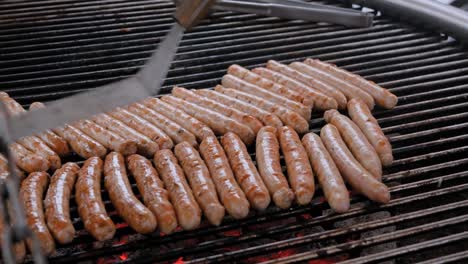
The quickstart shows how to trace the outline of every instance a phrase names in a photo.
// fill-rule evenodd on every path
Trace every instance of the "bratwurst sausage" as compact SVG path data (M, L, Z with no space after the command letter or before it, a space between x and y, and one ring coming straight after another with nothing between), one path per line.
M223 149L216 137L207 137L200 145L200 153L207 165L221 201L228 212L231 216L237 219L245 218L249 212L249 203L235 179L231 168L229 162Z
M157 219L160 230L166 234L172 233L178 225L176 214L172 205L169 200L168 190L164 189L164 184L160 179L158 173L149 160L142 156L135 154L127 157L127 160L129 172L132 174L136 181L138 189L142 195L145 204Z
M342 139L337 128L330 124L328 124L322 128L320 136L324 144L344 178L355 190L372 200L381 203L388 203L390 199L390 193L387 186L377 180L364 168L360 164L353 156Z
M172 204L174 205L177 215L179 223L185 230L191 230L195 229L200 225L201 219L201 211L185 178L184 172L178 163L176 158L171 150L159 150L154 157L154 163L162 178L171 198Z
M257 135L256 146L256 159L259 172L264 182L270 193L275 205L283 209L286 209L290 207L294 198L294 194L289 186L285 176L282 172L280 161L280 147L276 135L277 131L274 127L266 126L261 129Z
M73 189L76 180L77 174L80 169L77 164L70 162L65 164L53 174L46 196L44 203L47 223L49 229L56 240L61 244L70 243L73 239L76 232L70 217L70 205L69 207L71 193Z
M182 142L175 146L174 152L179 161L180 164L183 169L192 189L194 195L208 220L211 224L219 226L225 214L225 210L219 201L214 184L212 180L208 169L205 163L200 156L197 150L188 143L186 142Z
M349 194L344 183L340 173L333 160L323 144L319 136L313 133L308 133L302 138L302 143L308 155L312 167L323 190L325 196L331 208L340 213L346 212L349 208L350 204Z
M129 225L132 228L139 233L146 234L155 230L157 225L156 219L150 210L143 205L135 196L132 191L130 183L127 175L123 155L117 152L112 152L106 156L104 167L104 171L105 179L104 177L105 186L109 194L110 199L119 214Z
M116 228L114 224L107 214L101 195L101 180L103 168L103 161L98 157L93 157L86 160L79 172L77 181L75 187L75 198L78 208L78 212L84 224L85 229L96 239L100 241L111 239L114 235L116 231Z
M55 250L55 242L46 224L44 215L43 204L43 196L48 184L50 175L45 172L33 172L21 183L20 194L21 200L25 209L25 213L26 221L29 227L39 240L41 249L44 255L51 255ZM31 239L26 241L31 252L33 248Z

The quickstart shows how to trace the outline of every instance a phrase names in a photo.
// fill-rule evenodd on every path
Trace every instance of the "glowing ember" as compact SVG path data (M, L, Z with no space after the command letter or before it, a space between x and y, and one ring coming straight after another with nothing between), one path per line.
M118 246L126 244L129 240L128 241L128 236L122 236L120 240L118 241L113 242L113 245Z
M308 220L312 218L313 217L309 214L303 214L300 216L304 219Z
M174 263L175 264L184 264L185 263L183 259L183 257L179 257Z
M275 259L287 257L293 255L297 253L296 250L292 249L288 249L286 250L282 250L272 254L272 259Z
M123 261L128 259L128 253L122 253L119 257L119 259Z
M117 229L119 229L123 228L128 227L128 224L124 222L122 223L118 223L115 225Z
M237 237L242 235L242 233L241 229L237 229L233 230L229 230L222 233L226 236L234 237Z

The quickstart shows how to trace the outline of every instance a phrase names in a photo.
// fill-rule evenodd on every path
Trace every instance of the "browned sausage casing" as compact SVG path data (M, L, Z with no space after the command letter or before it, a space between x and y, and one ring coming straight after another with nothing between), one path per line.
M314 106L314 100L308 96L304 96L299 93L280 84L274 82L238 65L234 64L228 68L228 74L230 74L246 81L250 83L258 86L266 90L294 101L301 103L306 106L313 108Z
M285 85L291 85L290 89L291 88L295 87L299 88L301 86L296 86L295 82L291 82L291 79L295 80L308 86L309 87L335 99L341 109L343 106L345 109L347 100L344 94L340 91L326 83L318 80L300 72L292 68L287 65L271 60L267 64L268 69L281 74L276 76L278 81L281 81L285 82ZM290 78L285 78L281 75L284 75ZM269 72L264 70L262 73ZM265 75L266 78L269 75Z
M70 207L69 205L71 193L75 183L77 174L80 168L77 164L69 162L65 164L53 174L46 196L44 203L46 216L47 225L52 234L57 241L62 244L70 243L74 239L75 231L70 216Z
M192 103L173 96L163 96L161 100L173 106L181 109L190 115L196 118L207 125L218 135L223 135L228 132L233 132L239 135L246 144L252 144L255 139L255 135L253 131L247 126L229 117L223 115L210 109L204 108Z
M362 101L354 99L348 102L348 113L352 119L366 136L369 141L373 146L378 154L383 166L388 166L392 164L393 160L392 147L388 139L384 134L381 128L369 109Z
M142 195L145 204L153 213L157 219L158 224L161 231L167 234L172 233L178 225L176 214L172 205L169 200L169 196L168 192L164 187L163 183L160 179L158 173L149 160L142 156L135 154L127 158L129 172L132 174L136 181L138 189Z
M376 179L381 180L382 174L382 165L378 156L374 148L369 142L358 126L347 117L341 114L335 110L327 110L324 115L324 119L329 123L333 124L339 131L344 140L356 159L361 163L363 167L371 173Z
M231 216L237 219L245 218L249 212L249 203L243 192L236 181L223 148L215 137L207 137L200 145L200 152L207 165L221 201L228 212Z
M149 125L153 125L160 129L163 133L164 137L160 137L156 142L160 145L160 149L172 149L174 142L177 143L181 142L186 141L190 143L194 146L198 145L196 138L193 134L175 122L163 115L139 103L135 103L127 107L127 111L123 109L118 110L118 114L121 116L120 119L130 121L125 121L129 125L133 125L129 122L135 123L135 129L138 123L146 124L150 121ZM145 130L145 126L138 125L142 128L137 128L141 131Z
M192 230L199 227L201 220L201 211L185 178L184 173L172 151L168 150L159 150L154 157L154 162L160 174L169 193L173 205L174 205L177 215L179 223L185 230Z
M371 95L352 84L344 81L326 72L308 65L304 63L298 62L290 63L290 67L299 71L312 77L320 80L340 90L347 98L348 101L354 98L358 98L364 101L368 105L370 109L373 109L375 102Z
M46 130L38 135L38 137L42 140L55 152L60 156L62 157L67 155L70 154L71 150L66 140L63 138L59 136L50 130ZM32 111L43 108L46 106L39 102L34 102L29 107L30 111Z
M0 179L5 179L10 176L9 175L8 161L7 160L4 156L0 154ZM25 173L21 170L15 165L14 168L17 178L18 177L20 183L25 177Z
M388 203L390 199L390 193L387 186L375 179L366 169L362 167L349 150L341 137L337 128L330 124L328 124L322 128L320 136L324 144L344 178L355 190L372 200L381 203Z
M243 92L261 97L271 102L281 105L286 108L299 114L307 120L311 119L311 113L312 109L309 105L309 108L302 104L271 92L237 77L229 74L222 77L222 85L227 88L233 88Z
M51 170L55 170L61 167L61 161L60 157L41 140L38 137L34 136L28 136L20 139L17 142L25 147L32 152L48 160L50 165Z
M48 160L50 166L53 170L57 169L61 167L61 161L59 156L42 141L42 140L35 136L27 136L18 140L19 145L20 144L32 152ZM26 110L17 102L13 99L9 97L7 93L2 93L0 99L5 105L8 111L11 115L16 116L26 113Z
M213 110L231 118L237 121L250 127L255 134L258 132L263 125L261 121L254 117L236 109L223 104L211 99L199 95L194 92L184 88L180 87L174 87L172 91L172 95L203 107L209 108Z
M26 221L29 227L39 240L41 249L44 255L51 255L55 250L55 242L47 227L45 220L43 206L43 196L48 184L49 176L46 172L32 172L21 184L20 195L25 211ZM32 251L32 241L27 240L28 247Z
M101 180L103 168L103 161L98 157L93 157L86 160L79 172L77 181L75 187L75 197L78 208L79 215L83 221L85 229L96 239L100 241L111 239L114 235L116 231L116 228L114 224L107 214L104 204L101 197Z
M210 99L215 100L223 104L237 109L248 114L256 117L266 125L276 127L281 127L283 124L277 115L273 114L258 107L249 103L231 97L215 91L202 89L200 90L194 90L195 93ZM217 85L217 88L222 86Z
M309 65L325 71L342 80L350 83L362 89L371 95L372 95L377 104L387 109L395 107L398 102L398 98L393 94L387 90L372 82L367 80L360 76L339 68L334 65L318 60L311 59L307 59L303 62Z
M99 125L121 136L121 137L130 139L135 141L137 145L138 153L146 156L151 157L159 150L159 145L146 136L133 129L122 122L106 114L100 114L93 117L92 120Z
M155 231L157 224L156 219L150 210L143 205L135 196L132 191L128 178L125 167L124 159L121 153L112 152L106 156L104 167L104 172L105 178L104 178L106 189L108 190L110 199L119 214L128 224L132 228L139 233L146 234Z
M208 220L211 224L219 226L225 214L225 210L219 201L214 184L205 163L201 158L197 150L195 150L188 142L182 142L175 146L174 152L179 161L180 164L183 169L192 189L194 195Z
M94 156L103 157L107 154L107 149L98 142L88 136L81 131L69 125L65 125L52 130L68 142L75 153L85 158L89 158ZM32 110L45 108L45 105L39 102L34 102L36 103L31 104L30 109Z
M81 120L72 124L83 132L97 141L111 150L120 152L124 155L128 155L135 154L137 150L137 145L135 141L123 138L115 133L110 131L99 125L91 121L87 120Z
M27 172L30 173L37 171L46 171L50 168L50 164L48 160L30 151L21 145L17 143L10 143L9 147L13 157L18 167Z
M221 141L230 163L232 169L236 177L237 181L246 195L252 207L258 210L263 210L267 208L271 200L268 190L258 172L257 169L253 163L245 145L235 133L228 133L223 136Z
M280 146L276 135L277 131L274 127L266 126L259 131L256 142L256 159L259 172L270 193L275 205L283 209L289 208L294 200L294 194L290 188L284 174L283 174L280 162Z
M89 158L97 156L103 158L107 154L108 150L101 144L97 141L87 135L80 130L70 125L66 125L62 127L55 128L54 131L62 137L66 139L75 153L84 158Z
M308 133L303 137L302 142L307 153L313 169L323 190L325 196L331 208L337 212L340 213L346 212L349 208L350 204L349 194L344 182L339 171L330 155L323 144L319 136L313 133Z
M228 88L224 88L220 86L216 86L215 90L224 94L243 101L257 106L265 110L277 115L285 125L289 125L295 129L298 133L304 133L308 131L309 125L307 120L297 113L279 105L275 104L260 97L249 94L233 89Z
M172 137L165 129L165 127L169 127L169 125L152 116L147 115L146 112L141 113L139 112L131 111L131 108L136 105L143 106L140 104L135 103L125 108L118 108L107 114L124 123L128 126L141 133L145 135L155 142L159 145L159 149L171 149L173 146ZM150 109L145 108L146 111Z
M301 143L299 136L291 127L286 126L279 129L278 133L281 149L283 153L286 165L289 181L294 192L298 204L305 205L311 202L315 191L314 176L305 150Z
M146 106L164 115L189 131L195 135L199 141L202 141L205 137L210 136L214 136L213 131L205 124L199 120L193 117L181 110L174 107L167 103L155 98L149 98L141 102Z

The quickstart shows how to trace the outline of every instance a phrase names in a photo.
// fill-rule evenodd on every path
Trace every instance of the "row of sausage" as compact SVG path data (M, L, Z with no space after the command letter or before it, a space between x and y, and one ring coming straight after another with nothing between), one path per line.
M138 103L95 116L89 120L82 120L33 136L25 137L9 146L17 165L21 170L17 170L20 175L22 170L28 172L54 170L61 167L61 158L69 154L73 151L85 159L94 156L104 157L109 151L116 151L126 155L137 153L150 157L159 149L171 149L175 144L186 141L195 146L206 136L221 135L230 132L237 133L246 144L252 144L260 128L264 126L272 126L277 128L287 125L293 128L299 133L307 133L308 123L313 108L325 111L331 109L345 109L351 99L359 99L372 109L375 103L385 108L393 108L397 102L397 97L383 88L356 75L330 64L312 59L308 59L303 62L295 62L287 65L274 61L268 61L265 68L257 68L249 70L237 65L232 65L222 80L222 86L218 85L214 90L189 90L178 87L174 88L171 96L163 96L162 100L150 98ZM10 114L17 115L24 113L24 108L5 93L1 91L0 99L5 103ZM32 103L30 110L38 109L45 106L40 103ZM4 166L5 158L0 156L0 166Z
M150 160L140 155L131 155L126 158L116 151L107 155L104 162L98 157L89 158L81 168L74 163L67 163L50 176L45 172L32 172L21 184L20 195L26 210L27 222L39 239L44 252L50 255L55 249L55 240L61 243L70 243L76 233L70 217L69 200L74 189L79 214L87 231L98 240L107 240L114 236L116 229L114 224L107 214L101 195L101 178L104 174L104 185L117 212L135 231L144 234L153 232L158 225L162 232L171 233L178 225L187 230L197 228L200 224L202 212L211 224L219 226L226 212L236 219L246 218L251 207L257 210L265 210L271 202L281 208L289 208L294 201L300 205L310 204L316 190L315 183L317 179L331 208L340 213L348 211L350 203L345 181L357 192L378 203L387 203L390 199L389 189L381 182L381 165L392 161L391 148L365 103L352 99L348 104L353 121L335 110L325 112L325 119L329 124L322 128L320 136L310 132L301 138L293 128L287 126L276 128L269 126L262 127L256 135L256 165L247 151L247 147L238 135L229 131L220 140L213 136L203 138L198 150L185 141L176 145L173 151L166 149L157 151L153 157L154 167ZM127 172L135 179L143 203L133 194ZM372 145L373 141L378 142L377 146L387 145L387 149L376 150ZM287 174L284 174L280 161L281 153L284 158Z

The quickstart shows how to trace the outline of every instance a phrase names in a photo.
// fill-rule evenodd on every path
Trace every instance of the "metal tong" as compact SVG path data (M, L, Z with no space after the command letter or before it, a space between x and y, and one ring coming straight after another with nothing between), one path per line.
M348 26L361 27L371 27L373 23L373 14L350 9L323 5L295 0L256 0L252 1L238 0L218 0L213 8L217 10L228 11L233 11L278 17L288 19L321 22L326 22Z

